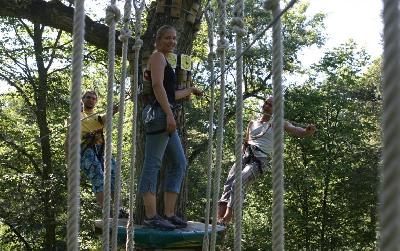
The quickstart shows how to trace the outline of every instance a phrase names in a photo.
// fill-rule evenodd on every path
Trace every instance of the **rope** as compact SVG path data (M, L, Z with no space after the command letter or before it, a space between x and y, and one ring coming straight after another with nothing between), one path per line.
M274 117L273 118L273 141L272 164L273 197L272 216L272 250L284 250L284 222L283 199L284 188L283 179L283 172L284 168L283 163L283 137L284 115L283 90L282 85L282 53L282 34L281 32L282 28L280 19L278 19L273 28L273 53L272 57L273 61L272 66L274 103L273 110ZM267 0L263 6L271 10L274 17L278 16L280 12L279 0Z
M103 230L102 234L103 246L103 250L109 250L109 227L110 205L110 200L111 168L112 146L112 126L113 104L113 86L114 80L113 78L115 69L115 29L116 23L120 17L120 13L118 9L115 4L116 0L111 0L111 5L107 7L106 12L106 22L109 26L108 43L108 68L107 103L107 107L105 127L106 131L105 136L105 157L104 192L103 215Z
M291 0L281 12L276 16L274 18L265 28L258 33L250 44L242 50L242 53L227 65L224 72L222 72L213 79L212 82L215 82L232 67L234 63L236 63L239 59L241 57L262 37L265 33L268 30L273 27L273 26L283 14L287 12L294 4L297 0ZM224 48L227 49L229 44L225 41L226 42Z
M216 246L216 232L217 214L218 198L220 187L221 166L222 162L223 142L223 128L224 122L225 100L224 101L225 95L225 50L228 44L227 40L225 39L226 33L226 0L218 0L218 7L220 10L219 23L219 27L218 31L220 39L219 38L217 51L219 55L220 59L221 76L220 85L220 102L219 111L218 126L216 132L216 155L215 172L215 176L213 190L213 202L212 213L213 217L210 249L214 251Z
M209 114L208 150L207 171L207 184L206 199L205 222L205 233L203 241L203 246L202 251L209 251L209 237L208 232L209 226L210 210L211 188L211 168L213 164L213 138L214 104L215 95L214 90L214 83L211 83L211 98L209 106L210 113ZM214 24L214 12L210 9L205 10L205 16L207 21L208 31L209 48L208 61L208 65L210 73L210 81L214 78L215 73L214 68L214 61L215 57L214 48L214 36L213 32Z
M80 146L81 136L80 107L82 72L83 51L84 39L85 18L84 1L76 1L74 10L73 43L72 68L71 98L71 126L69 130L68 163L68 209L67 232L67 246L69 251L75 251L79 250L79 244L78 240L79 230L79 216L80 194Z
M140 6L137 5L136 1L133 2L135 10L135 16L136 20L135 27L135 32L136 38L134 48L134 63L133 67L134 71L132 90L133 96L133 104L134 104L132 117L131 138L131 150L130 154L131 158L130 172L129 193L129 218L127 228L128 229L127 233L126 250L130 251L134 250L134 218L133 220L135 201L135 186L134 188L135 180L136 151L137 118L138 108L137 106L138 102L138 80L139 52L143 42L140 38L140 34L142 27L141 20L141 16L145 5L144 0L141 0Z
M400 94L400 73L398 70L400 66L400 50L399 46L400 40L400 25L399 1L384 0L383 12L384 30L383 80L383 117L382 121L383 133L383 151L382 155L383 163L381 170L382 181L381 185L380 202L380 250L400 250L400 216L399 212L400 200L399 168L400 158L400 116L398 108L400 104L399 98Z
M123 44L122 51L122 63L121 67L122 69L120 83L120 102L119 106L118 129L117 150L117 154L115 176L114 206L113 211L112 232L111 249L114 251L118 250L117 249L118 220L120 203L121 183L121 173L122 153L123 131L124 118L125 98L125 87L127 63L128 44L128 40L131 36L131 32L129 29L129 24L131 12L131 0L126 0L124 7L124 19L123 17L124 26L119 37Z
M244 5L243 0L235 0L234 17L231 23L233 30L236 34L236 58L238 59L236 65L236 126L235 149L235 155L236 159L235 164L235 183L234 187L233 200L235 224L234 232L235 236L234 241L234 250L241 251L241 239L242 233L241 229L242 215L242 204L243 200L242 195L242 155L243 133L243 91L242 87L243 79L243 56L242 51L243 47L242 42L243 38L246 34L244 27L243 17L244 15Z

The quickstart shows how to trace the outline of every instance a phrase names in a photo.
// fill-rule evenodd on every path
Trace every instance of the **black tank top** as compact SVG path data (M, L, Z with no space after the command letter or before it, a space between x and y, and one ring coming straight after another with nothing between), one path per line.
M163 86L166 92L168 101L171 105L175 105L175 92L177 85L177 79L174 71L172 67L166 59L166 65L164 69L164 73ZM150 82L151 82L151 71L149 70L145 70L144 77L144 79ZM154 96L154 92L152 90L152 92Z
M164 70L164 76L163 85L165 89L169 103L173 105L175 104L175 92L177 85L177 79L174 71L171 65L166 60L167 64Z

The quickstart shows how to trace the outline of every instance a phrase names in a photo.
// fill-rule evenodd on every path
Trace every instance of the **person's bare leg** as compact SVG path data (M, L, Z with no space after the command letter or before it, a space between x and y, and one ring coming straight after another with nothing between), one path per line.
M152 218L157 214L156 209L156 195L150 192L147 192L143 194L143 199L144 203L145 211L146 218Z
M170 217L175 215L175 207L177 199L178 194L173 192L164 192L164 212L165 216Z
M227 203L225 202L219 202L218 204L217 219L219 220L223 218L225 216L227 208Z
M100 192L99 192L95 194L96 200L98 204L101 208L103 208L104 202L104 192L102 191ZM114 198L114 193L111 193L111 202L113 206Z
M222 219L223 221L223 222L227 223L230 222L233 216L233 208L229 207L228 206L225 214Z
M98 204L101 208L103 208L104 198L104 192L102 191L103 192L99 192L95 194L96 200Z

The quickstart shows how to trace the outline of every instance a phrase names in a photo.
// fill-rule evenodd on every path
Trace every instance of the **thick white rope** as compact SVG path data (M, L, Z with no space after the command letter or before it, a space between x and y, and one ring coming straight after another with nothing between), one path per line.
M284 201L284 185L283 174L284 170L283 161L283 137L284 115L283 90L282 83L282 72L283 62L281 21L279 18L273 27L273 53L272 58L273 94L274 98L273 113L273 142L272 165L273 196L272 217L272 250L284 250L284 212L283 207ZM264 7L268 10L272 10L273 17L277 17L280 13L280 9L279 0L269 0L264 3Z
M117 141L117 154L115 174L114 201L113 214L112 229L111 246L111 250L115 251L117 250L118 220L120 203L121 183L121 173L122 153L123 133L124 115L125 105L125 84L127 72L127 64L128 42L131 36L131 32L129 28L129 24L131 12L131 0L126 0L124 7L124 14L123 21L124 25L120 35L119 40L123 42L122 51L122 59L120 85L119 109Z
M105 127L106 131L105 140L105 160L104 183L104 194L103 217L103 230L102 234L103 248L104 251L109 250L109 232L110 200L111 170L112 146L112 127L113 105L113 86L114 82L115 62L115 28L116 24L120 17L120 12L115 4L116 0L111 0L111 5L107 7L106 12L106 16L105 20L109 27L108 42L108 68L107 103L107 107Z
M79 232L80 184L80 162L81 126L81 116L80 112L81 108L81 93L82 71L83 52L84 40L85 16L84 1L75 1L73 34L72 74L71 93L71 124L69 128L68 151L68 209L67 232L67 247L69 251L75 251L79 250L79 244L78 240Z
M280 17L286 13L289 9L293 7L294 3L298 0L291 0L279 14L279 15L274 18L264 29L257 32L252 41L248 43L248 45L243 49L241 54L240 57L243 55L264 35L266 31L273 27L273 26ZM230 69L231 69L233 65L237 62L238 58L236 56L235 59L230 61L230 62L225 66L226 72ZM221 77L222 73L226 73L225 72L221 72L220 74L215 77L212 81L215 82Z
M380 197L380 250L400 250L400 151L400 98L400 25L399 0L384 0L383 10L384 32L383 80L383 119L382 123L383 131L383 151L382 155L383 161L383 165L380 170L382 178Z
M235 180L233 197L234 203L233 202L234 214L234 226L235 224L234 233L235 236L234 241L234 251L241 251L242 221L242 205L243 201L242 194L242 155L243 133L243 90L242 86L243 82L243 58L242 53L243 47L242 42L243 38L246 34L243 18L244 14L244 5L243 0L236 0L231 24L234 32L236 33L236 56L237 60L236 65L236 120L235 155L236 159L235 164Z
M135 10L135 21L136 19L135 28L135 44L133 48L134 52L134 63L133 67L134 71L132 90L133 104L132 125L131 130L131 151L130 153L131 157L129 191L129 218L127 228L127 233L126 250L130 251L134 250L134 218L135 194L135 179L136 157L137 120L138 108L138 93L139 71L139 53L142 46L143 42L140 38L142 28L141 17L143 11L145 6L144 0L140 0L140 7L135 1L133 2Z
M221 76L220 77L220 101L218 122L218 126L216 132L216 145L215 176L213 188L213 202L212 213L213 217L210 250L214 251L216 246L216 231L217 215L218 199L220 187L220 181L222 160L223 146L223 130L224 124L225 100L225 80L226 76L225 71L225 51L228 47L228 43L226 39L226 0L218 0L218 7L220 10L219 22L219 26L218 30L219 36L217 51L219 55L220 59Z
M206 197L205 220L205 226L202 251L209 251L209 233L210 206L211 192L212 175L213 155L213 145L214 109L215 95L214 84L213 80L215 75L214 64L215 55L214 48L214 31L213 33L214 25L214 12L210 9L206 9L205 14L208 30L209 53L208 56L208 67L210 72L211 92L211 98L209 106L209 114L208 149L207 172L207 184Z

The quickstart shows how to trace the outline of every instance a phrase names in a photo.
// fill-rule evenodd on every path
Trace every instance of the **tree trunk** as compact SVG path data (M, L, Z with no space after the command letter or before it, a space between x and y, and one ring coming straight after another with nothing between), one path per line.
M43 164L42 177L42 185L43 189L42 200L44 223L45 230L44 247L45 250L54 250L56 238L55 236L56 228L55 216L52 203L56 200L53 199L53 192L52 183L50 178L53 173L53 167L50 142L49 136L47 137L50 133L47 121L47 95L48 91L47 80L47 73L43 59L43 46L42 41L43 27L39 24L34 24L34 42L35 56L39 74L37 88L34 88L34 95L36 103L36 116L40 134L41 144L41 151Z

